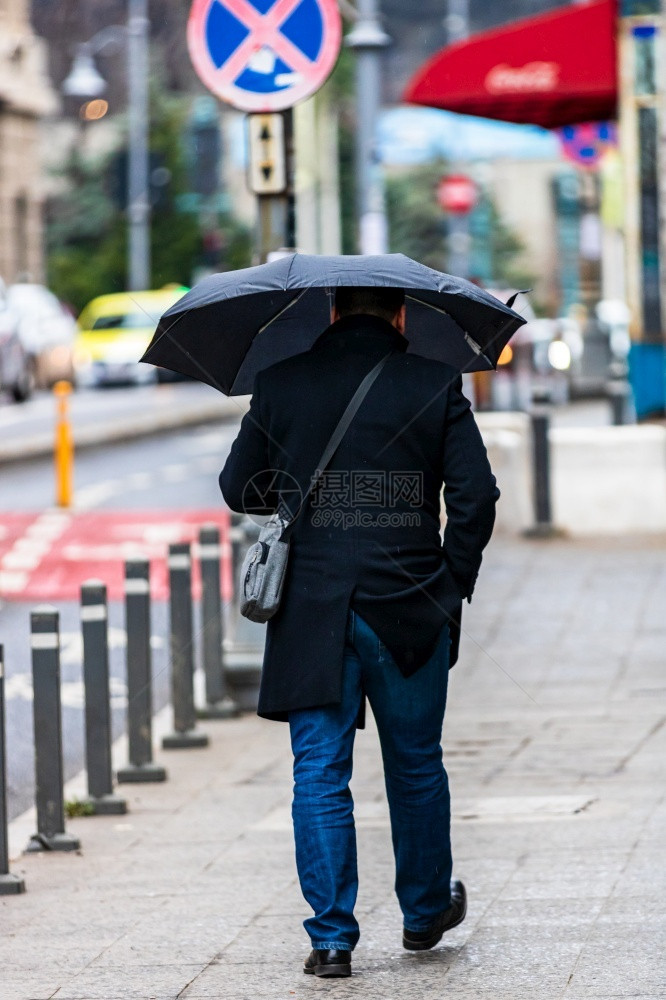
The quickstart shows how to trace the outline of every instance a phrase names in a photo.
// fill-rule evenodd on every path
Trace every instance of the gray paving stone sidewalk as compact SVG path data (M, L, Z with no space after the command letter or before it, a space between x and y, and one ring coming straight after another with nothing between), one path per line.
M299 965L309 948L300 923L307 914L296 883L290 825L290 764L287 728L251 717L208 725L211 749L168 754L169 783L130 790L131 812L127 817L80 819L69 825L83 840L82 856L25 856L13 866L27 878L26 896L0 900L0 997L4 1000L172 1000L300 998L319 993L376 998L535 1000L629 997L652 1000L666 996L666 909L664 767L666 756L666 585L665 540L533 543L498 540L491 547L473 604L466 614L463 659L453 672L444 744L453 793L456 872L469 885L468 919L429 954L408 954L400 948L400 915L392 891L392 857L376 735L372 727L358 736L355 778L361 881L358 912L363 930L351 980L326 982L303 976Z

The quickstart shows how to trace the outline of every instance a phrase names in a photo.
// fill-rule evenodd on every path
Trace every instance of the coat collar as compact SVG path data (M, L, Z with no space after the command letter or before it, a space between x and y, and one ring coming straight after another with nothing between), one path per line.
M342 318L331 325L320 335L313 345L312 350L331 349L342 352L351 349L355 349L364 352L382 347L388 350L407 351L409 341L395 329L392 324L382 318L367 314L357 314Z

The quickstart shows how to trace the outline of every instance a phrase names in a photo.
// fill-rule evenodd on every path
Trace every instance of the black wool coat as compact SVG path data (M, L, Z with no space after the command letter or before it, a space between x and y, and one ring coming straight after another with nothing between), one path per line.
M337 422L364 376L387 352L394 352L369 392L317 489L300 514L293 532L283 599L277 614L268 623L258 714L268 719L287 720L289 711L340 702L345 625L350 605L374 629L406 677L426 663L445 624L452 625L451 666L457 658L458 630L463 599L471 599L484 548L491 536L499 492L459 374L449 366L407 353L408 341L387 322L366 314L337 320L309 350L258 373L251 402L219 479L224 498L233 511L275 512L281 500L291 511L298 507L299 491L304 494ZM440 499L443 484L447 518L442 545L440 530Z

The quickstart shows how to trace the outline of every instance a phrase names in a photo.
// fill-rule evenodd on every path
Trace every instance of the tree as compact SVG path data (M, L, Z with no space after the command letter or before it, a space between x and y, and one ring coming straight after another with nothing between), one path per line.
M447 270L447 218L437 201L437 186L446 169L445 161L438 161L390 175L387 179L387 206L390 248L392 252L402 252L438 270ZM486 253L488 275L485 282L499 287L528 288L535 279L522 262L525 247L517 234L503 221L495 203L486 193L483 204L485 220L484 226L474 225L474 218L470 217L470 228L478 245L472 247L472 260L480 242Z
M47 266L49 287L78 311L96 295L124 290L126 286L127 244L123 158L126 154L126 145L122 140L114 154L95 161L83 158L76 151L71 155L61 173L66 192L50 200L47 209ZM153 178L158 177L161 184L151 184L153 207L151 221L151 287L157 288L169 283L189 285L196 270L200 265L239 267L248 266L251 255L251 237L246 228L228 213L215 214L212 231L216 238L211 240L211 221L207 220L205 235L197 212L182 210L182 196L187 194L189 185L184 138L189 99L166 94L160 86L151 87L150 147Z
M523 262L524 255L526 251L525 245L516 232L504 223L495 202L490 200L491 265L494 282L501 287L521 289L529 288L534 284L535 276Z
M389 230L389 244L391 252L402 252L435 269L444 270L446 263L445 227L443 214L437 203L436 188L444 170L444 163L440 161L388 176L386 184L386 200Z

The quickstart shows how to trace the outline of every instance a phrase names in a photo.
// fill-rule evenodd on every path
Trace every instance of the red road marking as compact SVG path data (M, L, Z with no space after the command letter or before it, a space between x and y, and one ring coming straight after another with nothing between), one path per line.
M229 517L227 511L216 509L187 511L148 511L98 512L71 514L61 533L51 540L35 566L22 569L22 578L11 567L3 566L4 556L11 563L10 552L15 553L29 533L30 526L40 519L40 514L0 514L0 597L7 600L33 600L37 601L78 600L81 583L90 578L100 579L106 583L110 600L123 600L124 560L131 555L142 555L151 560L151 594L154 599L166 601L168 594L167 547L172 542L195 542L201 524L211 523L219 526L223 542L228 539ZM231 595L231 570L229 548L223 544L222 579L222 597L227 602ZM200 577L197 559L193 563L193 590L196 598L200 593ZM3 571L6 584L13 584L3 588Z

